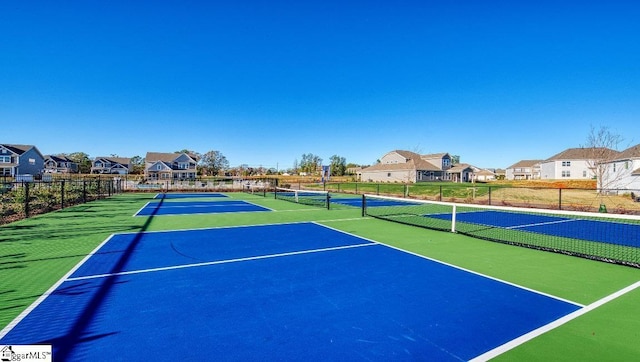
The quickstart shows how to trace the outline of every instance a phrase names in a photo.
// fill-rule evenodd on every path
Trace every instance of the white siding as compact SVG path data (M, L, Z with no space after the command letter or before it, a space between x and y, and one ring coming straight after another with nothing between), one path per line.
M610 163L606 170L603 183L600 179L597 186L600 188L625 190L623 189L636 190L640 190L640 175L632 175L633 170L640 169L640 160L623 160Z
M551 180L556 179L560 180L565 179L570 180L568 179L581 180L592 179L594 176L593 172L589 169L589 163L584 160L556 160L542 163L540 167L542 180L549 179Z
M382 157L381 162L383 164L397 164L406 163L406 158L402 156L395 152L390 152Z

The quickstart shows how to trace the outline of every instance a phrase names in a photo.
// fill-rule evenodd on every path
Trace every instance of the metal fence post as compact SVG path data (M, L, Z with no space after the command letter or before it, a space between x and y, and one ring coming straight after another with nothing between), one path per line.
M24 195L25 198L24 205L25 218L29 218L29 183L23 181Z
M559 193L558 208L560 210L562 210L562 189L560 188L558 189Z
M61 180L61 209L65 208L64 207L64 205L65 197L64 199L65 187L65 179Z

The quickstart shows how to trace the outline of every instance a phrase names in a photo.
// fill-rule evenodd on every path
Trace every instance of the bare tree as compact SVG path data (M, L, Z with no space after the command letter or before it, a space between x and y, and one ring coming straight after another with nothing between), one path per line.
M605 190L609 189L612 185L616 183L621 176L611 170L615 167L613 162L619 153L617 150L623 139L621 135L614 133L606 126L602 126L597 129L591 125L585 146L583 146L587 151L588 158L587 165L593 174L597 181L597 186L600 194Z

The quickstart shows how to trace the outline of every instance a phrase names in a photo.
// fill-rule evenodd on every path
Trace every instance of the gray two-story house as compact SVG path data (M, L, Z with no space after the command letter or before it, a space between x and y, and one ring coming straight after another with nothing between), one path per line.
M114 157L97 157L92 161L91 174L119 174L123 175L128 174L132 171L133 167L130 158Z
M44 167L44 157L40 151L35 146L31 145L0 144L0 176L15 177L19 175L29 175L36 176L42 174Z
M148 152L145 158L145 166L144 175L147 180L192 180L196 178L197 172L197 156L185 153L170 153Z
M44 164L44 173L78 173L79 170L78 165L76 162L66 156L62 155L45 155Z
M447 172L452 166L451 157L448 153L442 153L422 155L410 151L400 150L394 150L384 155L381 159L379 163L361 170L361 178L363 181L384 182L415 182L451 180L451 174Z

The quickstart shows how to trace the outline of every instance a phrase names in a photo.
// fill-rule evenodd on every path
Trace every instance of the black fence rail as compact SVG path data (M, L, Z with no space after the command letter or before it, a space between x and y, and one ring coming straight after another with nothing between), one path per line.
M111 196L122 192L122 181L118 179L110 179L91 178L86 179L22 182L0 182L0 225L27 218L34 215L41 214L71 206Z
M348 182L339 183L309 184L299 184L297 188L317 189L339 193L368 194L438 201L490 205L577 211L602 212L625 214L640 214L640 190L634 189L613 189L603 190L572 188L517 187L501 185L458 183L419 184Z

